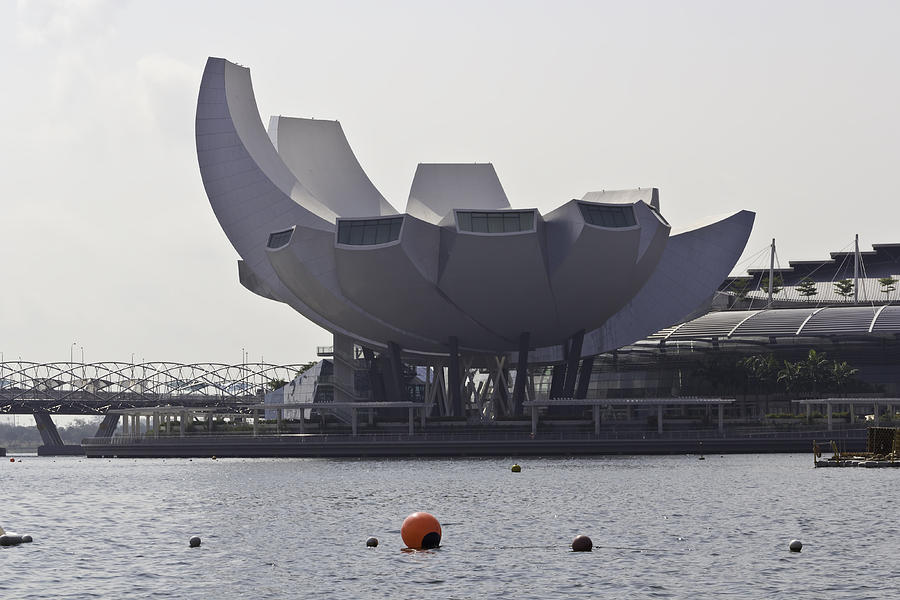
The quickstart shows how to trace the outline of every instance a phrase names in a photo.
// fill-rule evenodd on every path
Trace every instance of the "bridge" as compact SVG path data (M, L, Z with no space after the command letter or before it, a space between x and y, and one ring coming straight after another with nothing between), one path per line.
M247 406L262 402L265 393L279 382L290 382L306 365L300 364L277 365L266 363L245 363L239 364L205 363L147 362L138 364L126 362L100 362L96 363L7 361L0 363L0 414L32 414L44 444L42 454L68 453L51 415L104 415L95 437L112 437L120 418L116 410L171 406L227 408L234 413L252 412Z

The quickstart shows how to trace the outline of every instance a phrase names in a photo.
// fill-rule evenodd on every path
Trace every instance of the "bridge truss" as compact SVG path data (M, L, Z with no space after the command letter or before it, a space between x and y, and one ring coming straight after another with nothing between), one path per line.
M202 363L148 362L137 364L122 362L79 363L71 362L40 363L24 361L0 362L0 414L33 414L40 413L86 415L101 415L112 409L173 405L190 406L229 406L258 402L274 381L290 381L306 366L301 364L278 365L266 363L248 363L232 365L219 363Z

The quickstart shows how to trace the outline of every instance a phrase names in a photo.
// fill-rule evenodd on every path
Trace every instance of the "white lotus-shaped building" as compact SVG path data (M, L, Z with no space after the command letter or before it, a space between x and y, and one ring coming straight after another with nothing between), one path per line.
M400 214L376 189L358 163L338 122L272 116L267 133L260 119L248 69L220 58L209 58L203 75L196 112L196 142L202 180L215 214L240 257L239 274L242 284L261 296L283 302L332 333L374 350L393 349L407 355L496 354L526 350L525 355L544 362L591 355L625 345L680 320L704 304L728 274L743 250L755 217L743 210L686 231L674 232L661 213L657 189L590 192L544 215L534 208L512 208L491 164L419 164L404 212Z

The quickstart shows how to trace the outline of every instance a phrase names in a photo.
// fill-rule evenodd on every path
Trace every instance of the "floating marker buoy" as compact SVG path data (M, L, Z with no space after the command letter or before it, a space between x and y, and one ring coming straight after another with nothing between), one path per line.
M513 466L512 464L511 470L512 472L517 473L521 472L521 466L518 464L514 464Z
M24 535L23 537L22 535L22 542L25 543L29 543L33 542L33 540L32 536L28 535Z
M571 545L573 552L588 552L592 551L592 540L588 536L582 535L578 535L573 541Z
M377 538L373 537L369 537L366 541L366 546L369 547L377 547L379 542Z
M15 461L15 459L14 458L10 458L9 462L10 461L12 463L16 462Z
M216 456L213 455L211 458L212 460L216 460L217 459Z
M414 549L424 549L437 548L440 544L442 532L440 524L434 516L425 512L417 512L408 516L403 522L401 526L401 537L408 547Z
M789 546L790 550L793 552L800 552L802 548L802 542L798 540L795 539L790 541Z
M190 538L189 542L189 546L192 548L199 547L201 544L201 538L198 536L194 536Z

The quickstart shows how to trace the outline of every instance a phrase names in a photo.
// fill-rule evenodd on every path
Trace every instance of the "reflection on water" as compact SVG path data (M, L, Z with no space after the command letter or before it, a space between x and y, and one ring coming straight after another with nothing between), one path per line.
M898 483L896 470L814 469L808 455L731 456L614 457L409 460L263 459L123 460L25 457L21 463L0 463L0 527L35 537L32 544L1 549L0 597L61 598L401 597L482 598L621 597L684 598L708 597L885 598L900 592L895 576L900 536L894 502ZM433 513L443 523L442 547L436 551L404 553L398 529L405 516L419 509ZM572 553L567 546L577 534L590 535L595 545L592 553ZM802 554L787 551L792 537L804 541ZM188 540L200 534L203 546L189 549ZM365 547L369 535L380 539L378 548ZM522 473L509 472L513 461L523 465Z

